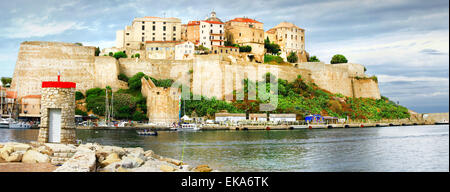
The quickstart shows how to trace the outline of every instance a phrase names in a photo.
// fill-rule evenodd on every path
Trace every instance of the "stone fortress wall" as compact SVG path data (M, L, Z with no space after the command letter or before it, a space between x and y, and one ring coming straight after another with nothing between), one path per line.
M68 81L77 83L77 90L83 92L91 88L111 86L114 91L128 86L125 82L118 80L117 76L122 73L130 77L138 72L142 72L157 79L183 79L181 83L190 84L195 94L202 94L209 97L215 97L222 100L235 89L243 88L241 82L245 77L252 81L261 80L265 72L270 72L280 78L292 81L300 74L306 82L314 82L320 87L333 93L340 93L346 96L380 98L378 83L370 79L358 79L354 78L364 76L364 66L357 64L345 64L299 63L295 66L285 65L271 65L236 60L218 55L198 55L192 60L154 60L142 58L124 58L117 60L108 56L94 56L95 47L79 46L71 43L49 42L23 42L20 47L12 83L12 90L18 88L19 97L30 95L39 95L42 81L52 81L57 76L57 72L61 71L61 81Z

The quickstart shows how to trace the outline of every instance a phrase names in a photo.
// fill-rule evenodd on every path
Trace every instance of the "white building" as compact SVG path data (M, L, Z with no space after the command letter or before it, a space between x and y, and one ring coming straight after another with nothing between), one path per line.
M216 113L215 116L215 121L218 122L236 122L246 120L246 114L244 113Z
M270 114L269 116L269 120L273 122L289 122L296 121L296 114Z
M186 42L182 42L175 45L175 60L178 60L191 59L194 57L195 47L194 43L193 43L189 41L184 41Z
M261 114L249 114L249 119L253 121L263 121L263 122L267 121L267 114L263 113Z
M225 39L224 34L224 25L225 25L221 20L216 17L216 13L212 12L210 17L205 20L201 21L200 22L199 30L200 36L199 45L204 45L202 46L209 48L210 50L212 46L223 46L224 44Z

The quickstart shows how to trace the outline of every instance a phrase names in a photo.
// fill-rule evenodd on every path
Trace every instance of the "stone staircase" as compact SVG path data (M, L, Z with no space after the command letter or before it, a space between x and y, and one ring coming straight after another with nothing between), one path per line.
M50 154L51 164L56 165L61 165L68 160L75 154L76 150L76 149L75 145L54 144L50 143L47 143L43 145L51 152Z

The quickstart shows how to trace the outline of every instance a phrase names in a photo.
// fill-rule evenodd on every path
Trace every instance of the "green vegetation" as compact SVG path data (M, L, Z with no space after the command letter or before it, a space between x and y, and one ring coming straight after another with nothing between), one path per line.
M75 96L75 100L78 100L76 101L84 99L85 97L83 93L79 91L76 91Z
M297 63L298 59L298 57L296 53L294 52L290 52L289 56L287 57L287 61L291 63Z
M201 117L206 116L213 118L216 112L218 112L222 110L226 110L231 113L242 113L246 111L240 110L232 104L225 101L219 100L213 97L214 98L209 98L201 96L197 96L197 98L202 98L199 100L192 100L193 97L194 98L192 93L190 93L191 99L191 100L186 100L182 99L181 112L182 110L182 116L184 116L186 111L186 115L191 116L191 114L195 111L196 114ZM186 107L186 109L183 108Z
M195 50L202 51L207 54L208 52L209 54L209 49L208 48L203 46L204 45L199 45L201 46L195 46Z
M114 54L111 52L109 52L108 55L112 57Z
M75 109L75 115L88 116L87 112L83 111L79 109Z
M133 56L136 58L140 58L140 54L138 53L137 53Z
M122 73L118 75L118 79L125 82L128 82L129 78L124 74Z
M113 57L117 59L122 58L127 58L127 54L121 51L114 53Z
M374 75L370 77L363 77L357 76L354 78L358 80L363 79L371 79L376 82L378 83L378 79L377 76Z
M409 118L408 108L398 105L384 97L378 100L369 98L358 98L346 97L341 94L332 94L326 90L320 89L317 85L310 83L305 83L300 75L292 83L279 78L273 86L278 85L278 104L275 113L295 113L302 118L306 115L313 114L317 114L328 115L342 118L349 117L352 119L368 119L372 120ZM255 113L259 112L258 105L264 103L259 100L251 101L243 99L245 101L234 101L233 105L239 109L243 109L251 113ZM257 94L258 96L258 84L247 81L249 85L245 86L244 90L251 85L256 86ZM268 80L266 80L266 90L269 90L270 85ZM275 77L270 74L266 74L266 79Z
M100 48L98 47L96 47L95 52L95 56L99 56L100 54Z
M239 51L242 52L251 52L252 48L252 47L248 45L246 46L237 46L239 47Z
M275 54L279 54L279 53L281 50L279 45L272 42L271 43L268 36L265 40L264 45L265 43L264 47L267 51L267 53Z
M78 42L74 43L74 44L79 46L83 46L83 44Z
M8 77L2 77L1 80L3 86L6 87L10 87L12 80L12 78Z
M320 62L320 60L315 56L310 57L308 58L308 62Z
M284 63L283 57L282 59L280 56L275 56L267 54L265 54L264 57L264 63L272 63L279 64Z
M333 56L330 62L332 64L343 63L347 63L348 61L345 56L344 56L340 54L337 54Z

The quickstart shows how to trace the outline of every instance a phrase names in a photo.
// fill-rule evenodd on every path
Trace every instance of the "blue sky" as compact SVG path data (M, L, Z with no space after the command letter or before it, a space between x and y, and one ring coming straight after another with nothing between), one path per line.
M79 0L55 1L19 0L2 2L2 11L0 17L0 76L12 76L20 43L33 40L46 41L81 42L85 45L99 46L102 48L114 46L115 32L130 24L134 17L153 16L179 17L184 24L191 20L203 19L213 10L217 12L217 16L224 21L245 16L263 22L265 31L283 21L291 22L306 30L306 50L328 64L334 54L344 54L351 63L358 63L366 66L368 74L378 76L381 94L417 112L448 112L449 104L449 0L381 0L375 1L353 0L331 1L311 0L302 1L298 0L264 1L251 0L231 1L227 0L221 1L154 1L148 0L126 1L89 1Z

